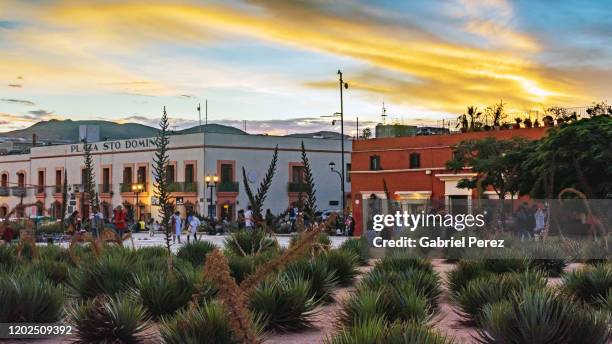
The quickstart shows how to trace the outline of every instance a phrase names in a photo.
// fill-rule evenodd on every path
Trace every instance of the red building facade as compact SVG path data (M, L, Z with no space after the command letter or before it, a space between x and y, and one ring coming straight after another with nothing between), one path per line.
M452 206L454 199L469 203L476 195L475 190L457 188L457 182L462 179L474 175L469 168L454 173L445 167L446 162L452 158L452 147L463 140L480 139L491 136L501 139L508 139L518 136L530 139L538 139L544 135L546 128L525 128L519 129L455 134L374 139L353 141L351 181L352 187L352 207L356 225L355 235L360 235L366 225L369 210L367 204L369 199L386 199L387 197L383 184L386 183L389 197L400 204L403 210L411 209L416 210L430 202ZM497 197L492 191L485 191L485 195L491 198Z

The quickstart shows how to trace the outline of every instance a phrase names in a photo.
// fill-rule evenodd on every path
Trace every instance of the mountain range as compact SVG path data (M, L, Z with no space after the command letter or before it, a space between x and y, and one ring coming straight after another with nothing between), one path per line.
M100 127L100 138L107 140L114 140L147 137L154 137L159 129L145 125L136 123L117 123L109 121L97 120L82 120L74 121L69 119L65 120L40 121L27 128L0 133L0 137L20 138L31 139L34 133L39 140L60 141L78 141L79 137L79 125L95 125ZM234 127L217 124L209 124L175 131L175 135L188 134L201 132L235 134L241 134L248 135L244 131ZM339 133L324 131L319 132L291 134L286 136L293 137L301 137L305 138L314 137L333 138L337 139L340 137Z

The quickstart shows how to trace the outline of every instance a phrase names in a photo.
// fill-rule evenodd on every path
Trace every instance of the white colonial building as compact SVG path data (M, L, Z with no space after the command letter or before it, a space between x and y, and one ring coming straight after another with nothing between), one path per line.
M238 210L247 208L248 202L243 183L242 170L244 166L250 186L255 193L269 166L276 145L279 150L277 169L263 209L270 208L274 215L283 211L298 197L302 185L301 141L305 145L315 181L319 209L339 209L341 205L341 191L338 175L330 170L329 163L334 162L338 169L341 165L340 140L332 139L304 138L208 133L171 136L169 154L170 165L168 172L173 197L179 210L184 213L191 210L206 216L211 210L217 218L224 216L235 219ZM3 216L20 202L38 204L15 214L15 217L49 216L57 218L61 214L62 186L65 174L67 176L69 212L76 210L85 215L89 212L83 201L84 156L82 144L34 147L29 154L10 155L0 156L0 216ZM95 169L95 182L102 209L106 216L110 215L113 208L120 204L136 210L136 214L156 217L159 211L156 202L154 186L153 161L155 151L154 138L143 138L112 141L93 142L91 147ZM351 141L345 140L345 163L350 171ZM214 188L206 186L205 176L217 176L217 183L210 183ZM350 183L344 179L346 195L350 195Z

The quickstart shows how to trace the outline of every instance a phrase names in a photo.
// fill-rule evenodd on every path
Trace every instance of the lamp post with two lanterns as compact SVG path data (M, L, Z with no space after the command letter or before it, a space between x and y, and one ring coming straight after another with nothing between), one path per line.
M210 196L208 208L208 213L209 219L212 219L213 215L213 190L217 185L219 178L217 175L208 175L206 176L205 177L205 181L206 185L210 190Z
M132 184L131 188L133 193L135 193L136 197L135 208L136 206L136 221L139 221L140 219L139 208L139 195L144 189L144 185L141 183L135 183L137 184Z

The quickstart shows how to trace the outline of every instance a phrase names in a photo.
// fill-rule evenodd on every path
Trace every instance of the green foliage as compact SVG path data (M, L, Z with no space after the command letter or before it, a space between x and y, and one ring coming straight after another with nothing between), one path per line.
M385 343L386 335L386 322L384 318L380 317L370 318L360 321L349 327L345 327L338 333L331 338L327 338L326 343L331 344L362 344Z
M546 280L541 272L527 272L520 273L490 274L483 277L479 277L470 281L457 293L450 296L459 309L464 319L468 322L480 323L483 307L489 304L507 300L515 293L525 290L533 290L544 289L546 286Z
M332 250L316 257L316 259L321 260L327 265L330 270L335 271L335 275L340 286L345 286L350 285L357 274L357 270L358 260L357 256L352 253L342 250Z
M265 176L258 188L257 192L258 193L254 195L250 188L245 168L242 168L243 180L245 191L249 200L255 220L262 220L261 211L271 184L273 178L275 174L278 160L278 146L276 146L273 153L273 156Z
M37 235L44 234L60 234L64 232L62 221L57 221L59 222L50 222L37 226L37 227L35 231Z
M159 206L161 210L162 218L160 224L161 229L164 231L167 251L170 256L171 253L171 239L172 235L171 222L171 217L174 212L175 206L170 197L169 186L169 181L167 175L167 167L169 164L169 156L168 152L169 144L169 128L170 124L164 105L163 113L159 123L160 129L157 134L155 141L156 150L153 162L153 169L155 196L157 197Z
M432 330L426 326L413 321L402 323L397 322L390 324L385 321L385 319L379 317L365 321L361 321L350 327L345 327L338 333L330 339L328 338L325 342L331 344L365 344L380 343L403 344L453 344L452 340Z
M482 312L480 335L482 343L602 343L607 343L610 338L610 329L608 325L609 317L586 308L580 307L552 291L542 289L540 290L531 290L513 295L506 301L485 305Z
M63 306L65 297L63 288L54 284L39 274L31 273L20 273L8 275L0 275L0 323L15 322L41 322L52 323L60 320L63 313Z
M240 256L251 255L272 251L277 251L279 247L277 241L270 237L268 237L265 231L261 229L255 229L253 230L243 230L233 233L229 237L225 239L225 250L231 254Z
M358 261L360 265L364 266L368 264L368 260L369 258L366 250L360 238L349 238L340 245L339 249L347 251L352 253L358 257Z
M599 265L586 267L582 269L572 271L564 276L563 281L563 288L565 292L579 300L591 304L595 304L599 298L606 298L609 291L612 287L612 264L601 264Z
M306 195L306 199L304 203L304 212L305 218L311 221L314 221L317 210L316 203L316 191L315 187L314 178L306 152L305 146L303 140L301 143L301 158L304 169L304 183L306 187L305 191Z
M177 253L177 257L185 260L190 262L194 267L200 266L204 266L205 262L206 255L212 251L217 248L217 246L207 241L194 241L186 244L180 247Z
M112 251L95 258L89 263L81 268L72 270L67 283L71 288L73 293L84 299L91 298L103 294L111 295L112 296L133 286L135 272L138 272L139 266L139 260L133 255L119 250L113 253Z
M187 305L195 291L195 285L199 275L189 266L176 268L172 273L168 273L167 270L149 272L136 277L135 284L135 288L141 302L153 317L158 318L164 315L172 314Z
M46 245L44 246L37 246L37 252L39 260L49 260L65 262L70 263L70 256L68 250L57 245Z
M231 274L238 284L240 283L248 277L248 275L255 271L256 265L256 257L248 255L246 256L242 256L230 255L228 258L228 262Z
M205 344L237 344L241 342L234 337L230 324L229 316L227 311L221 304L214 302L205 302L201 305L196 305L196 307L182 310L177 313L174 317L163 319L160 329L160 333L165 343L172 344L198 343Z
M37 273L41 276L45 277L52 282L56 284L60 284L66 282L69 276L70 266L67 262L59 260L53 260L48 258L44 258L34 262L29 269L29 273Z
M10 271L16 266L17 262L15 257L15 253L12 247L7 245L0 245L0 272L5 271Z
M88 143L86 138L83 141L84 163L84 171L85 181L84 179L83 184L84 189L83 192L86 197L86 204L91 207L99 207L97 194L95 190L95 168L93 160L91 153L91 144Z
M114 297L106 296L101 296L83 303L74 305L68 308L68 321L73 325L76 330L74 334L76 341L82 343L144 343L153 339L146 332L150 326L150 321L143 306L131 297L124 295L119 295Z
M533 241L525 244L524 247L525 256L529 258L528 263L530 268L542 270L548 277L558 277L562 274L564 269L568 264L568 260L564 258L567 254L562 247L557 242L545 241Z
M404 324L394 324L389 328L387 337L384 343L395 344L451 344L454 342L447 337L417 322L412 321Z
M311 296L313 296L316 301L331 302L333 301L332 293L334 288L337 286L337 278L334 270L331 270L325 262L321 260L302 259L289 263L286 267L284 273L290 276L298 276L310 282Z
M256 314L265 320L265 328L286 332L301 330L312 326L312 317L316 312L317 303L310 291L311 287L309 281L299 276L293 275L280 274L276 278L267 280L261 283L250 295L249 307Z

